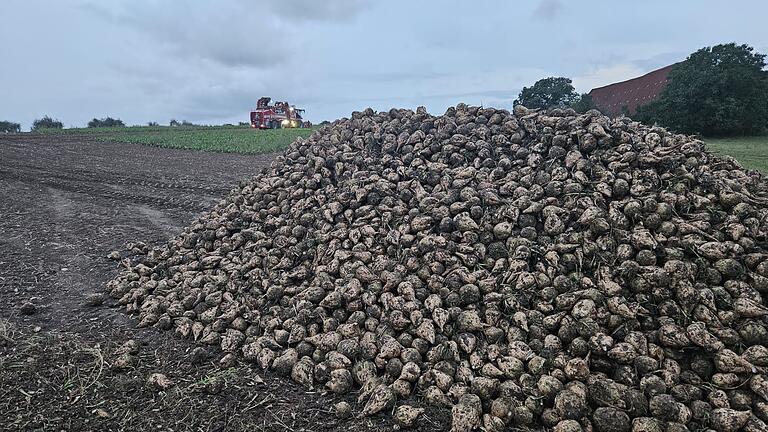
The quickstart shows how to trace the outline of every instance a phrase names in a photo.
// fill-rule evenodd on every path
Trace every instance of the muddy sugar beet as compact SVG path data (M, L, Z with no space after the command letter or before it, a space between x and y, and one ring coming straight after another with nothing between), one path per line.
M286 376L311 389L357 394L356 415L395 414L398 425L418 427L424 404L438 406L453 415L452 430L521 428L584 431L766 430L768 419L768 309L762 295L768 291L768 192L757 174L743 170L734 160L708 154L700 141L619 118L612 120L593 111L579 116L571 110L533 111L518 106L513 112L460 105L435 118L423 110L360 111L293 143L267 170L241 186L164 247L151 250L107 286L111 294L145 326L157 326Z

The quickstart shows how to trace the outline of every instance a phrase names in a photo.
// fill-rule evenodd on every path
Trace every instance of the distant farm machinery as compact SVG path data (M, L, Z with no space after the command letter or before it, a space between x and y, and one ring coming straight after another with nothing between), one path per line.
M296 108L295 106L290 105L286 102L275 102L274 105L270 105L271 98L267 97L263 97L258 100L256 109L250 113L250 122L252 128L265 129L292 128L308 128L312 126L310 122L303 120L302 114L305 110Z

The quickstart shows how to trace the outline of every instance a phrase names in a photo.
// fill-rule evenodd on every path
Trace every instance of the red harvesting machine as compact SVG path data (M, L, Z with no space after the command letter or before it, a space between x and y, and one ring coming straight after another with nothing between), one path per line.
M311 123L303 120L302 114L305 110L290 105L286 102L275 102L274 105L270 105L271 98L267 97L263 97L258 100L256 109L250 113L251 128L267 129L288 128L306 128L311 127Z

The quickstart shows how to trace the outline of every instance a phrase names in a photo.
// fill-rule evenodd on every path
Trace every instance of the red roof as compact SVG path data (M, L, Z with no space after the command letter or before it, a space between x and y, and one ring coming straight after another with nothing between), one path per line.
M669 72L675 66L674 64L648 73L642 76L621 82L593 89L590 94L597 108L601 110L604 114L611 116L616 116L622 114L622 107L626 107L630 114L634 114L638 106L646 104L656 99L666 86Z

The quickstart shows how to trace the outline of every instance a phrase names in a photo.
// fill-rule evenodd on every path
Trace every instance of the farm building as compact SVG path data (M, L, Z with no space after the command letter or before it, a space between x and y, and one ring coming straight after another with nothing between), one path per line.
M674 64L653 71L639 77L597 88L590 91L594 104L605 114L611 116L621 115L625 107L629 114L634 114L639 106L646 104L656 99L667 84L668 75Z

